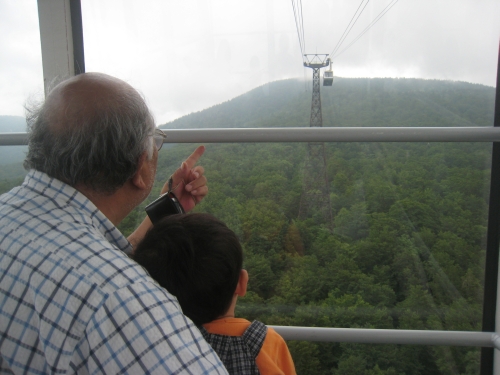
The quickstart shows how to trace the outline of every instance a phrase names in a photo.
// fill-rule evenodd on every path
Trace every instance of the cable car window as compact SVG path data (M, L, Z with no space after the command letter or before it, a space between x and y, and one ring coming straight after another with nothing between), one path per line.
M383 4L365 1L340 7L332 1L318 6L315 2L261 1L218 2L106 1L89 0L82 2L86 71L101 71L126 80L144 94L161 129L292 127L436 127L493 126L500 4L496 1L413 2L389 1ZM195 210L217 215L240 237L245 253L245 266L250 273L249 293L237 304L237 314L248 319L259 319L267 324L328 327L479 331L481 327L485 245L491 160L491 143L363 143L210 143L201 161L210 185L210 194ZM431 374L478 373L478 348L419 347L289 342L299 373ZM1 50L9 59L0 59L9 69L0 69L3 115L22 115L18 108L29 92L43 86L38 45L32 40L37 28L34 2L4 2L0 8L15 16L11 23L0 22L6 36L0 36ZM190 152L194 145L166 145L159 154L157 181L164 181ZM162 186L156 185L150 197L119 225L127 235L144 218L144 206L156 198ZM20 161L2 169L1 193L19 182ZM0 21L8 18L0 10Z
M26 131L26 126L24 106L27 101L43 98L43 77L37 7L36 2L27 0L1 2L0 7L0 133L18 133ZM0 183L6 189L16 185L23 179L26 172L21 165L27 150L26 146L7 146L0 148Z

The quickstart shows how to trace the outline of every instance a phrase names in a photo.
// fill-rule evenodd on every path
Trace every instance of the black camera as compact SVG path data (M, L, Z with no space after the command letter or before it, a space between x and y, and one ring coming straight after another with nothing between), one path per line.
M151 221L152 221L153 225L163 218L163 217L175 214L186 213L175 195L171 192L167 192L148 205L146 206L145 210Z

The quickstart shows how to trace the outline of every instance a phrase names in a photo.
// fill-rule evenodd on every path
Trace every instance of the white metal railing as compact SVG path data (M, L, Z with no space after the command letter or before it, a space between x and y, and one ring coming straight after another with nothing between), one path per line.
M166 143L237 143L260 142L496 142L500 141L500 128L490 127L421 127L417 128L405 127L296 127L290 128L284 127L282 128L222 128L200 129L163 129L167 135ZM27 133L0 133L0 145L25 145L27 141Z
M348 328L301 327L285 326L269 326L276 330L285 340L315 341L328 342L340 342L382 344L410 344L431 345L464 346L494 347L500 350L500 336L493 332L461 331L414 330L372 329Z

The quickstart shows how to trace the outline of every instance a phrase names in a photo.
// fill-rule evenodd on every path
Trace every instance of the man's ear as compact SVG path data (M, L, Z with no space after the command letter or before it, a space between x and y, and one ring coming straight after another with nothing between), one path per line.
M247 270L241 269L239 279L235 292L238 296L242 297L246 294L248 282L249 278Z
M146 150L141 156L139 160L138 167L136 173L132 176L131 181L134 186L139 189L143 190L148 188L147 179L148 174L149 170L148 159L148 154Z

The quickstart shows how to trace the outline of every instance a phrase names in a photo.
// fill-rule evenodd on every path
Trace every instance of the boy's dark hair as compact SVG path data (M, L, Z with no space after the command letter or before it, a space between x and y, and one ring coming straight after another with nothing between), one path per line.
M229 309L237 285L242 267L243 256L241 246L235 233L222 222L211 215L202 213L180 214L168 216L160 221L150 230L138 245L133 256L135 260L147 270L153 279L177 297L184 314L190 318L197 326L214 320L223 315Z

